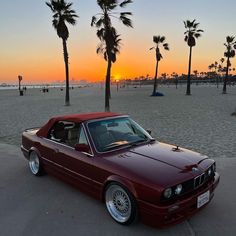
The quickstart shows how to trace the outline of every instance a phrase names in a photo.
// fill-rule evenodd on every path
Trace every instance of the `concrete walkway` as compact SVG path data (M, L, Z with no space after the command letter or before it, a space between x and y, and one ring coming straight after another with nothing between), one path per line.
M0 235L8 236L22 235L26 236L31 235L42 235L46 236L61 235L113 235L111 236L120 235L179 235L183 236L196 235L226 235L224 236L236 235L236 159L217 159L217 169L221 176L221 180L213 200L208 206L188 221L168 229L162 230L151 228L139 222L128 227L119 225L111 219L102 203L84 194L67 184L58 180L52 176L46 175L42 177L35 177L30 173L26 159L24 159L19 147L4 144L0 144Z

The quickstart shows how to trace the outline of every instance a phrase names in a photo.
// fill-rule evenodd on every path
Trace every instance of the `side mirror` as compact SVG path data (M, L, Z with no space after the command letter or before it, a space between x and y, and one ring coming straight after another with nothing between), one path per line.
M147 129L146 131L150 136L152 132L150 129Z
M89 146L86 144L76 144L75 146L75 150L80 152L91 153Z

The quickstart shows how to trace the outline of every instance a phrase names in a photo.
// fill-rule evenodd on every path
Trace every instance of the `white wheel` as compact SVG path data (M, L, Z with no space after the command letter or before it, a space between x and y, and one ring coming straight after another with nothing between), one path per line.
M119 184L111 183L113 184L109 184L106 190L105 195L105 199L106 207L112 218L117 222L121 224L127 224L125 225L132 223L136 217L136 207L135 202L131 194L121 186Z
M43 170L42 167L40 160L36 152L35 153L34 151L30 153L29 161L29 165L31 173L37 176L41 175Z

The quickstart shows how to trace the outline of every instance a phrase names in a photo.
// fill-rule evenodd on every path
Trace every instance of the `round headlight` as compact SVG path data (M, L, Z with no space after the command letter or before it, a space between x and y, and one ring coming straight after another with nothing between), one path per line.
M171 188L167 188L164 192L164 197L166 198L170 198L172 194L172 192Z
M176 186L175 190L175 194L178 195L182 192L182 185L180 184Z
M209 177L212 173L212 169L210 167L208 170L208 175Z

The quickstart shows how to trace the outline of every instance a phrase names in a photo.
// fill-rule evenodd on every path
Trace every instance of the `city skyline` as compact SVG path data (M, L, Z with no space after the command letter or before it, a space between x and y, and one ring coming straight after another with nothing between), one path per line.
M203 36L198 40L193 52L192 70L207 71L210 64L221 59L225 50L224 43L227 35L236 35L234 27L235 18L234 11L236 4L233 0L222 1L216 0L213 4L211 0L204 1L190 2L185 0L174 4L171 0L163 2L155 0L136 0L124 10L133 12L132 20L134 28L130 29L123 26L114 18L113 23L122 39L121 51L112 69L112 77L132 78L142 75L154 76L155 64L155 53L148 49L153 46L152 35L165 35L171 51L163 52L164 59L160 62L159 75L165 72L170 74L174 72L187 74L189 48L184 40L184 26L183 21L196 19L200 24L200 28L204 30ZM62 44L52 26L52 14L44 1L23 0L20 2L16 0L12 0L3 3L0 10L1 17L0 26L2 33L0 41L2 48L0 56L0 83L16 83L18 75L22 75L25 83L50 83L54 81L64 81L65 79ZM69 26L70 36L68 40L68 45L70 69L70 79L93 81L103 81L106 73L106 63L102 57L96 54L96 48L99 41L96 35L96 29L90 26L92 16L99 12L96 0L74 0L72 7L79 16L76 26ZM234 68L234 58L231 62Z

